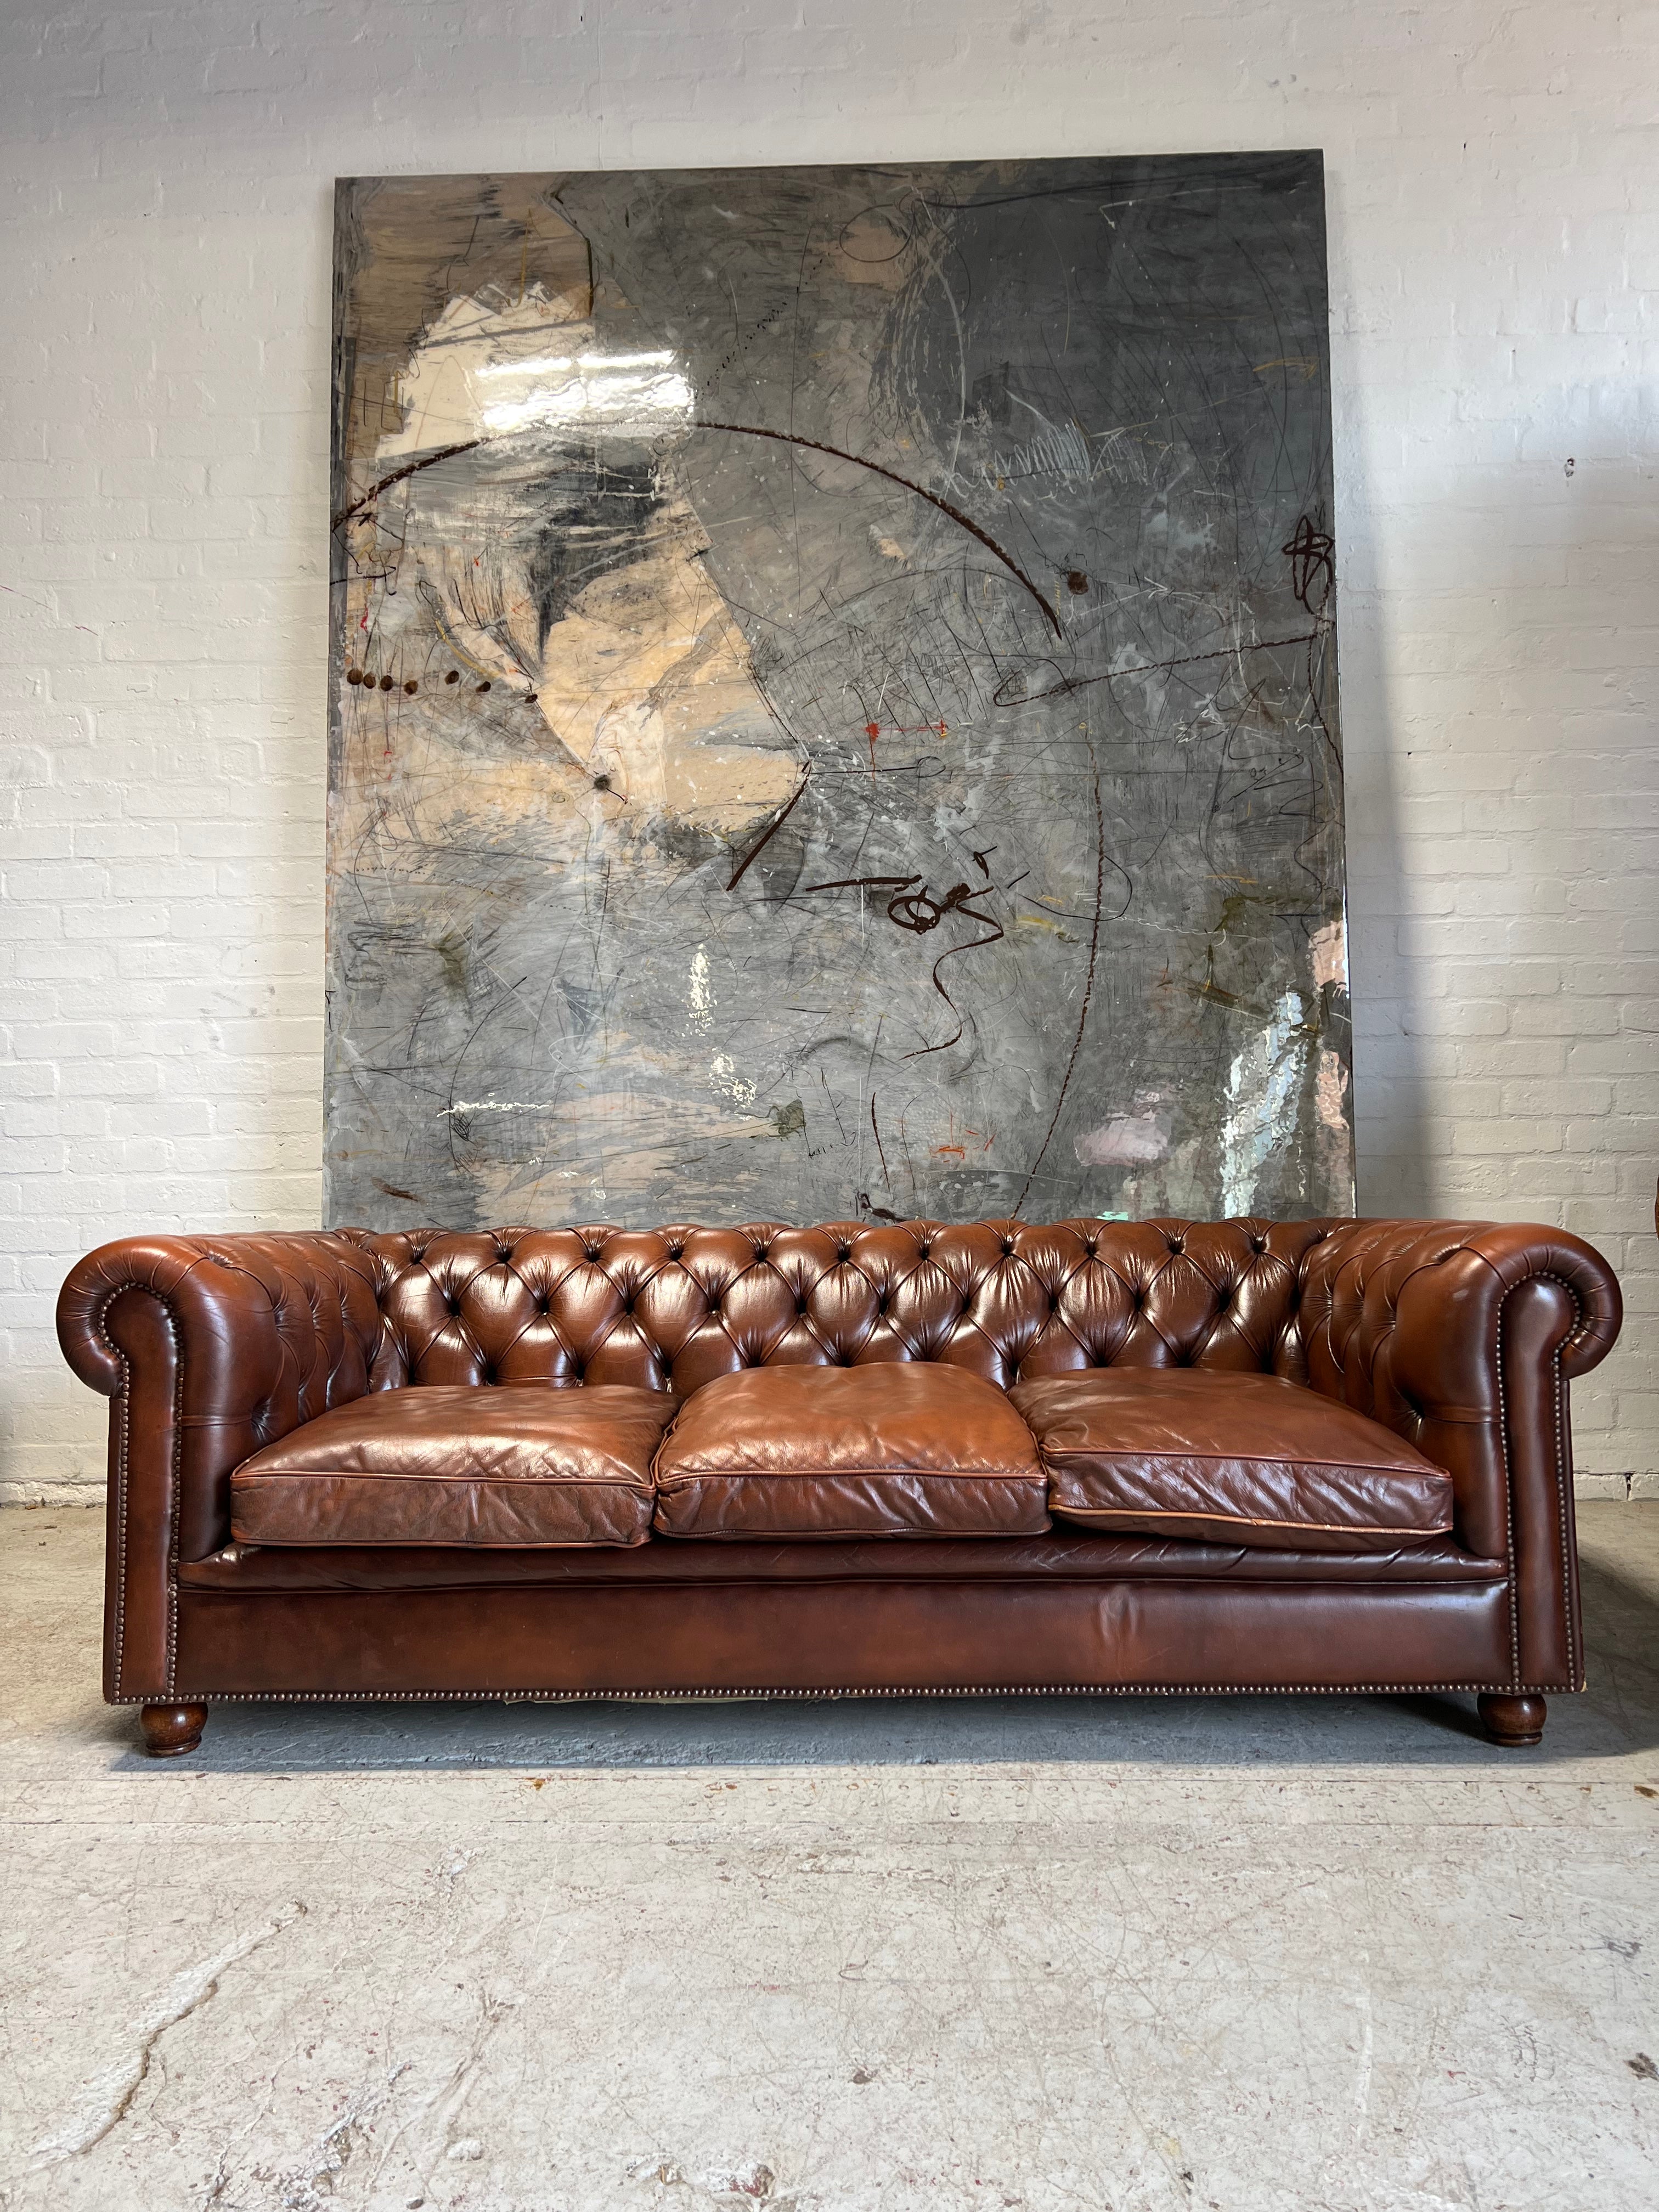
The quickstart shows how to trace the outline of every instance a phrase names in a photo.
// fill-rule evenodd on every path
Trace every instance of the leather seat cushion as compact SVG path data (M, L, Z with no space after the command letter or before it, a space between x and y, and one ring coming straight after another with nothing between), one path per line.
M709 1381L687 1401L658 1452L656 1528L668 1535L715 1539L1029 1535L1047 1530L1046 1479L1030 1431L998 1388L962 1368L927 1361L848 1366L786 1366L748 1369Z
M1453 1517L1452 1480L1391 1431L1310 1389L1267 1375L1198 1370L1113 1368L1054 1376L1015 1385L1009 1398L1036 1435L1049 1478L1049 1504L1055 1515L1103 1531L1140 1534L1298 1553L1387 1550L1423 1543L1450 1531Z
M633 1386L425 1386L371 1393L313 1419L244 1462L232 1474L232 1527L238 1542L286 1546L364 1545L550 1547L638 1545L649 1540L653 1501L651 1460L677 1404L670 1395Z

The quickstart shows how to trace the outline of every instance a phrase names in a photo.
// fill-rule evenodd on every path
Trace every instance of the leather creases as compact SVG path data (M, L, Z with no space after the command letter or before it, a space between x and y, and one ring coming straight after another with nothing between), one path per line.
M942 1364L887 1364L854 1368L768 1367L712 1380L687 1403L657 1454L657 1528L671 1537L829 1540L865 1536L1026 1536L1048 1528L1045 1478L1030 1431L1002 1393L973 1373Z
M648 1540L653 1498L650 1462L674 1406L663 1394L616 1385L562 1391L536 1383L490 1389L437 1385L369 1395L319 1417L245 1461L232 1477L234 1536L239 1543L313 1547L373 1543L511 1547L630 1546Z
M92 1251L70 1272L58 1302L58 1340L81 1379L111 1397L106 1691L125 1698L210 1686L280 1694L308 1683L347 1693L531 1681L480 1619L474 1671L452 1649L412 1655L409 1639L439 1634L388 1595L386 1636L330 1593L315 1600L340 1650L299 1668L288 1634L264 1627L265 1596L182 1589L193 1564L217 1559L231 1539L232 1473L257 1454L338 1408L408 1386L624 1385L682 1400L711 1379L750 1370L938 1363L1006 1389L1049 1377L1150 1369L1280 1377L1377 1423L1451 1477L1455 1552L1502 1566L1480 1613L1484 1657L1435 1644L1396 1591L1382 1592L1367 1681L1472 1680L1552 1689L1581 1678L1567 1384L1605 1358L1620 1327L1620 1293L1607 1262L1581 1238L1539 1224L1443 1220L1223 1221L752 1224L737 1228L349 1231L130 1237ZM1182 1681L1248 1681L1254 1666L1316 1686L1322 1652L1258 1652L1231 1637L1205 1601L1181 1629L1202 1642L1172 1656ZM705 1685L721 1678L720 1653L689 1644L680 1656L647 1653L629 1677ZM802 1678L834 1682L850 1623L843 1619L833 1649L800 1661ZM548 1657L540 1680L607 1680L595 1655L580 1668ZM232 1664L219 1620L246 1603L246 1651ZM637 1632L671 1637L670 1601L653 1590ZM661 1547L599 1545L571 1558L647 1560ZM865 1543L894 1577L917 1544ZM906 1680L898 1656L861 1660L867 1679ZM1116 1664L1106 1649L1078 1665L1097 1683ZM1144 1583L1127 1567L1126 1621ZM1357 1636L1346 1596L1331 1619ZM217 1647L225 1663L190 1684Z
M1449 1476L1394 1433L1328 1397L1277 1377L1181 1370L1109 1370L1020 1384L1009 1395L1039 1440L1054 1513L1103 1531L1298 1552L1395 1551L1449 1532L1454 1493Z

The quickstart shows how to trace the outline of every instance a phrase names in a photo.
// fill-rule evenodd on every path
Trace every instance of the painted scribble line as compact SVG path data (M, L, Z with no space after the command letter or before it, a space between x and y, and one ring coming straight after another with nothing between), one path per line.
M728 892L735 890L744 874L771 839L783 825L803 796L812 775L812 763L808 761L799 783L793 794L773 818L731 875L726 886Z
M932 973L933 987L957 1018L958 1026L948 1039L905 1053L904 1059L924 1056L951 1048L964 1034L965 1020L939 973L947 959L1003 941L1006 933L994 915L982 911L971 902L996 887L957 883L938 898L927 889L924 877L912 873L905 877L872 876L832 880L801 886L796 896L847 890L888 890L893 894L886 904L887 917L896 927L916 935L929 933L951 913L962 913L989 933L947 948L934 963ZM983 871L984 860L975 855Z
M1009 687L1024 680L1022 672L1015 671L994 693L994 703L1002 707L1027 705L1077 692L1100 684L1172 670L1206 661L1235 659L1243 654L1315 643L1330 625L1322 619L1313 629L1289 636L1266 640L1242 641L1233 646L1152 663L1132 665L1087 677L1066 677L1045 690L1021 695L1012 692Z
M447 446L422 456L379 480L356 500L332 515L331 526L337 528L373 503L381 494L397 483L440 463L482 447L490 441L482 436Z
M761 438L819 453L872 471L928 502L979 541L1016 577L1042 611L1056 637L1063 635L1060 619L1030 577L1003 547L959 507L917 483L864 456L794 434L746 425L702 420L696 424L697 428Z
M1023 1206L1052 1141L1081 1050L1090 1008L1097 966L1103 902L1106 860L1103 810L1097 763L1092 781L1097 831L1097 874L1092 928L1082 1000L1072 1048L1056 1098L1054 1113L1042 1144L1028 1171L1020 1194L1011 1211L1017 1215Z
M958 910L982 925L988 925L990 933L947 949L933 964L932 985L957 1018L957 1028L951 1037L938 1043L915 1048L903 1056L907 1059L923 1056L948 1049L960 1040L966 1024L939 973L945 960L979 949L983 949L1003 940L1006 933L994 916L981 912L971 904L966 884L953 887L941 911ZM929 922L919 926L931 927L935 924ZM973 896L982 895L975 890Z
M928 502L979 541L1012 574L1036 602L1056 638L1064 635L1058 617L1030 576L994 538L959 507L921 484L866 457L793 433L715 421L701 421L695 428L763 439L820 453L869 471ZM331 526L337 528L370 506L388 489L435 465L494 442L491 438L479 437L444 447L408 463L379 480L331 518Z
M1300 517L1292 537L1279 550L1292 564L1292 594L1310 615L1320 617L1334 581L1334 541L1331 535L1316 526L1312 518L1304 514ZM1317 605L1313 595L1317 592Z

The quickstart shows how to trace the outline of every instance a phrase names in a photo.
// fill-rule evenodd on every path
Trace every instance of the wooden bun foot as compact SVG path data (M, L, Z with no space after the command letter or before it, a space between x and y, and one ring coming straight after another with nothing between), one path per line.
M199 1704L146 1704L140 1711L140 1723L146 1748L155 1757L182 1756L193 1751L200 1742L208 1716L206 1705Z
M1547 1701L1539 1695L1507 1695L1483 1693L1478 1698L1479 1716L1491 1741L1509 1747L1525 1747L1540 1743L1547 1717Z

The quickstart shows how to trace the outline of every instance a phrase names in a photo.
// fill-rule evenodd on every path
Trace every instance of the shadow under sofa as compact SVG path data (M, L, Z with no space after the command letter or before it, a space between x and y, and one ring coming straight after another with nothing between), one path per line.
M1236 1220L1216 1224L1092 1221L279 1234L121 1239L79 1262L59 1297L59 1340L75 1371L112 1399L104 1694L137 1705L153 1751L192 1749L214 1699L547 1698L1216 1691L1473 1691L1496 1741L1537 1741L1547 1694L1583 1687L1567 1384L1606 1356L1620 1324L1617 1282L1589 1245L1547 1227L1450 1222ZM538 1456L541 1408L565 1440Z

